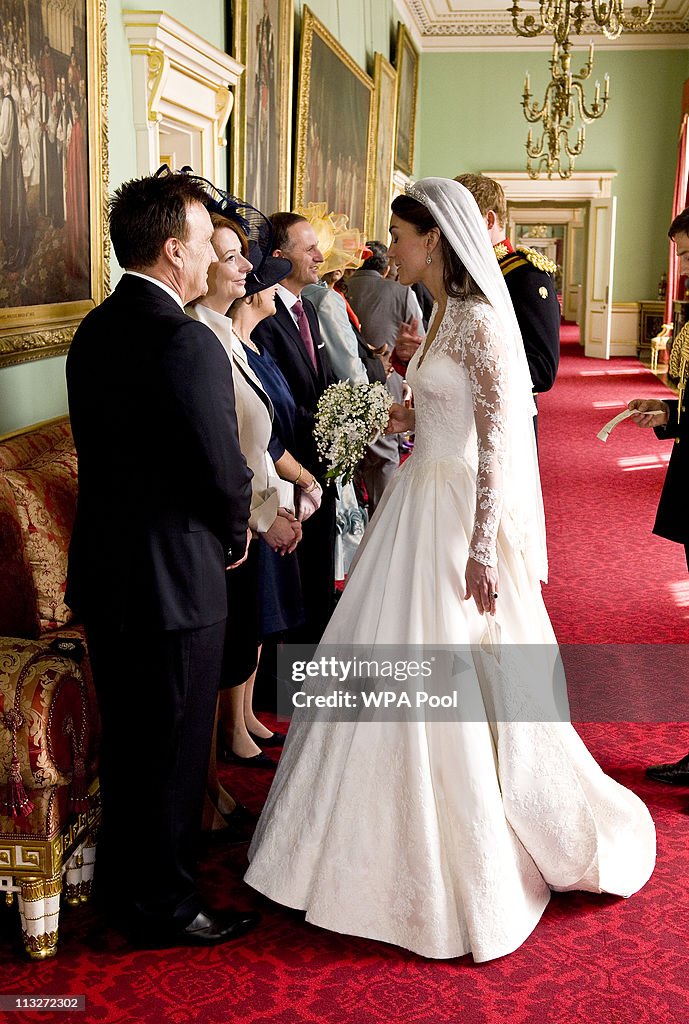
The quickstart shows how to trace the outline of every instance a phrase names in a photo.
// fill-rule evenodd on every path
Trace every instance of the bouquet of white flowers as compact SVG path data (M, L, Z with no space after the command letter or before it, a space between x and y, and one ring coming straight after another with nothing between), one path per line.
M392 397L381 382L354 384L345 381L329 386L321 396L318 402L314 432L317 449L329 466L325 478L334 479L341 475L344 483L350 481L355 468L362 458L366 447L387 426Z

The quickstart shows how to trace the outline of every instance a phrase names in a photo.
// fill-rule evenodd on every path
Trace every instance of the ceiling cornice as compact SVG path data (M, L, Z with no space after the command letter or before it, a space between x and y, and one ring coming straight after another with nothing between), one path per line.
M545 34L532 39L516 36L508 10L509 0L475 0L471 10L464 2L461 10L455 8L458 0L397 0L403 19L412 30L418 44L423 52L456 51L538 51L552 49L552 36ZM689 47L689 0L659 0L653 19L645 29L627 30L616 40L607 40L592 22L573 38L575 49L580 39L582 49L593 38L597 49L684 49ZM536 3L522 0L524 8L538 10Z

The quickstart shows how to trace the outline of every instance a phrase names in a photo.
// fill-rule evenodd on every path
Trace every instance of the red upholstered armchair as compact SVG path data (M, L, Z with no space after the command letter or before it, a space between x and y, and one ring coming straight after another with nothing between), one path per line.
M95 834L100 815L95 757L97 733L96 703L83 637L64 602L68 544L75 512L77 481L76 456L66 416L0 439L0 743L0 889L10 904L17 897L25 947L31 958L42 959L56 953L61 894L73 905L89 898L95 858Z

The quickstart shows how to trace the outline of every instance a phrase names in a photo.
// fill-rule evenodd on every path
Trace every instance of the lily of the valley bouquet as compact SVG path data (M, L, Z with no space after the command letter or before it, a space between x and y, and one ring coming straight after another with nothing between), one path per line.
M356 465L361 461L366 448L387 425L392 397L381 382L354 384L345 381L330 385L321 396L318 402L314 431L317 449L328 465L326 479L334 479L342 475L343 484L351 480Z

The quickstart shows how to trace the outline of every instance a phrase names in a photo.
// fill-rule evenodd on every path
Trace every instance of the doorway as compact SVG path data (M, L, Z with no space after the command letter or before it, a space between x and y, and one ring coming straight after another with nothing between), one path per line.
M508 209L508 236L513 246L527 246L542 252L557 265L556 286L560 297L563 319L579 324L583 309L583 291L585 286L586 252L587 204L510 203Z
M499 181L503 188L508 202L508 231L512 243L541 247L548 242L534 245L534 228L536 237L543 232L555 241L555 250L560 252L562 309L564 318L579 324L581 339L587 355L606 359L610 357L613 340L613 260L615 213L615 200L612 196L612 181L617 172L574 172L569 179L530 178L526 172L501 172L483 171L485 175Z

